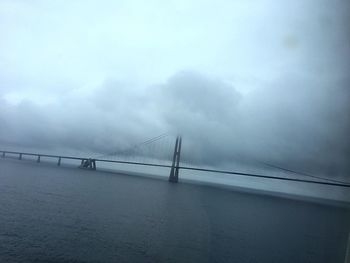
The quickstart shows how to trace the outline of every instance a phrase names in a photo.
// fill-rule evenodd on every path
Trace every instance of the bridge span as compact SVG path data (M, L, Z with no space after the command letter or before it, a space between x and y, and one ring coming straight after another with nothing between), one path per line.
M25 156L35 157L37 162L40 163L42 157L57 159L57 166L60 166L64 160L76 160L80 161L79 168L89 170L96 170L99 163L113 163L130 165L156 167L168 168L170 171L168 181L172 183L177 183L179 179L180 170L184 170L210 173L217 174L224 174L236 176L242 176L270 180L287 181L308 184L314 184L337 187L350 188L350 183L346 182L299 172L275 166L276 168L301 176L298 178L293 178L281 176L268 175L259 173L252 173L230 170L212 169L190 165L187 163L181 164L182 136L176 136L175 145L172 150L172 155L169 156L170 149L167 149L167 152L163 155L167 155L172 158L167 163L155 162L156 158L150 159L144 161L126 160L121 158L117 159L112 159L107 157L133 156L137 154L136 150L143 150L142 154L147 156L155 153L144 150L146 145L149 149L149 146L169 136L167 132L138 144L126 150L123 150L97 156L78 156L60 155L31 152L0 150L1 157L5 158L9 156L16 157L20 160Z

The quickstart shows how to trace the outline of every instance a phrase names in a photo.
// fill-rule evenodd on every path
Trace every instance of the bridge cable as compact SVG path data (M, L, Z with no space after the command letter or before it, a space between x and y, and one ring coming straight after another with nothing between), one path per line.
M302 172L297 171L272 164L255 160L258 162L270 167L281 170L296 174L302 175L308 177L319 179L323 180L337 183L346 184L350 185L350 183L348 182L337 180L328 178L320 177L322 176L317 176Z
M120 151L118 151L101 155L96 157L97 158L108 157L115 156L119 154L126 153L129 151L136 149L142 146L148 145L164 138L168 136L169 136L169 132L165 132L167 133L164 133L155 137L148 139L140 143L134 145L124 150Z

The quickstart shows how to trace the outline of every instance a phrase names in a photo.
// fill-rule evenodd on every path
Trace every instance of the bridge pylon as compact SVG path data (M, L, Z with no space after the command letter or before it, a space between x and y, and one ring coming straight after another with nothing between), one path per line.
M170 170L169 182L176 183L178 182L179 169L180 158L181 150L182 138L181 136L177 136L175 145L173 157L171 171Z

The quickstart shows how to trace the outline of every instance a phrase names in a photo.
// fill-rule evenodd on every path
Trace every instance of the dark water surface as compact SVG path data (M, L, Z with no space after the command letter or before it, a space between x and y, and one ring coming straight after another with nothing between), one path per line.
M350 226L350 214L347 208L252 194L243 193L187 184L170 184L166 181L100 172L93 172L25 161L0 160L0 262L251 262L294 262L344 262Z

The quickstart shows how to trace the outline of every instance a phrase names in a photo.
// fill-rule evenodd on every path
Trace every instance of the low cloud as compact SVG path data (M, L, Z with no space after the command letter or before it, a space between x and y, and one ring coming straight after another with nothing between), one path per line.
M237 158L259 160L302 170L320 172L331 175L337 173L345 174L349 172L350 143L348 137L350 125L350 93L347 87L349 79L333 81L301 76L284 77L266 86L250 90L242 95L234 85L196 72L182 71L169 78L166 82L143 88L133 87L118 81L107 81L100 87L88 92L71 91L57 97L55 103L39 105L29 100L23 100L18 104L12 104L1 97L0 112L1 127L0 132L1 143L4 147L10 145L18 147L39 147L43 149L63 148L104 153L127 148L134 144L167 131L173 134L182 134L184 141L184 158L191 163L221 166L231 162Z

